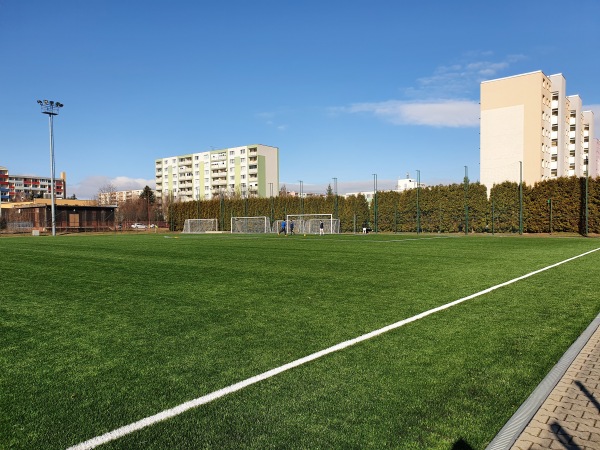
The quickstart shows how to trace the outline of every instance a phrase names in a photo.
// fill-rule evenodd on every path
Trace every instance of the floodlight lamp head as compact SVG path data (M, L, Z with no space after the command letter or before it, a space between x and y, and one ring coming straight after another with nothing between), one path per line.
M37 102L40 106L41 105L44 103L40 100L37 100Z
M47 105L48 105L48 100L44 99L44 104Z
M49 103L52 107L54 105L54 101L50 100L52 101L49 101Z

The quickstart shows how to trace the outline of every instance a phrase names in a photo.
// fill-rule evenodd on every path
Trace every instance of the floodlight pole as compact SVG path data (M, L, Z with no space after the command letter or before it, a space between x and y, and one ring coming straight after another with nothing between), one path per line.
M52 231L52 236L56 236L56 225L55 202L55 164L54 149L53 126L53 117L59 114L59 109L65 105L57 101L37 100L37 102L41 108L41 112L48 115L49 119L50 149L51 171L51 209Z

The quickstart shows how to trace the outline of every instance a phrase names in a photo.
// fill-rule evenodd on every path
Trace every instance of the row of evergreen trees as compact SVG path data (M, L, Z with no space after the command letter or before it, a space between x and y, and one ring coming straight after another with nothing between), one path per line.
M331 214L340 219L341 232L360 231L364 223L374 230L382 232L416 232L418 227L423 232L494 232L519 232L532 233L551 232L600 233L600 183L598 178L590 179L571 177L546 181L530 186L507 182L493 187L488 198L485 186L467 181L461 184L441 185L399 192L381 190L370 205L362 194L345 198L329 193L323 197L302 198L287 196L240 199L216 198L211 200L174 203L169 206L168 219L172 230L181 231L187 218L218 218L220 230L229 230L231 216L267 216L273 221L284 218L288 214Z

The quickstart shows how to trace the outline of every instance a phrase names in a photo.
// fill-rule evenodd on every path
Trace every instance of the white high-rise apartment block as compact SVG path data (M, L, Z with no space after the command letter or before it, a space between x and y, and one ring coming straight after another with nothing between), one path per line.
M598 155L594 147L598 145L594 137L594 117L592 111L583 111L581 98L577 95L566 96L566 80L562 74L547 76L541 71L482 82L480 108L481 115L480 140L480 180L489 190L495 185L505 181L518 182L522 179L528 186L544 180L560 177L598 175Z
M244 198L253 196L258 197L278 196L279 187L279 169L278 148L264 145L257 144L162 158L155 160L156 194L159 203L166 198L183 201L196 200L207 200L222 195L232 196L238 195Z

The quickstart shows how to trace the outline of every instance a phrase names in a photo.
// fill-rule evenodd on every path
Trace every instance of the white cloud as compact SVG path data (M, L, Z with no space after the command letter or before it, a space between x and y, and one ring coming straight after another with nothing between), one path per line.
M522 55L508 55L498 61L494 61L492 52L480 52L464 55L459 62L437 67L432 75L415 79L415 86L402 89L404 99L395 99L379 102L356 103L349 106L330 109L334 113L369 113L396 125L418 125L438 127L479 127L479 86L482 81L499 76L514 63L526 58Z
M104 176L92 176L84 178L80 183L70 184L67 179L67 196L76 195L78 199L93 199L97 197L100 188L108 185L112 185L118 190L132 190L143 189L146 185L153 189L155 188L155 180L153 179L132 178L123 176L112 178Z
M439 127L475 127L479 125L479 102L467 100L446 100L415 102L407 102L394 100L375 103L363 103L355 104L345 108L341 108L341 111L349 113L370 113L396 125L421 125Z
M481 82L498 76L500 72L508 69L510 65L525 58L523 55L508 55L503 60L497 61L489 60L493 55L489 52L483 53L471 53L463 57L464 61L444 66L440 66L435 69L433 75L416 79L416 86L410 87L404 90L404 95L414 98L450 98L463 97L478 91Z
M285 111L280 111L278 112L265 112L257 113L255 116L264 122L264 124L270 127L273 127L279 131L283 131L287 130L288 126L287 124L284 124L276 120L287 112Z

